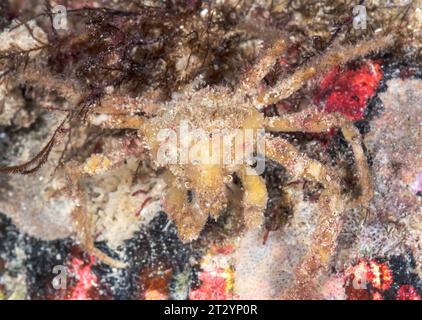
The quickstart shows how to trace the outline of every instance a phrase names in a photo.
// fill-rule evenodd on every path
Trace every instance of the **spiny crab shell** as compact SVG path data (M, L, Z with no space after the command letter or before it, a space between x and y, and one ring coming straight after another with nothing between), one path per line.
M263 115L256 110L251 103L251 98L235 94L227 88L222 87L205 88L175 97L175 99L160 106L157 116L144 123L141 130L146 146L150 151L153 160L157 166L165 167L167 171L164 176L169 187L165 196L164 205L166 211L178 226L180 236L185 242L197 238L209 215L216 219L227 206L228 201L226 185L232 181L232 174L241 171L245 165L251 165L253 161L252 156L256 148L254 140L258 139L258 131L263 132ZM267 192L255 192L252 196L259 207L263 207L267 199ZM261 190L262 181L257 177L251 180L256 182L255 190ZM239 153L243 154L236 161L226 161L226 156L233 160ZM212 141L217 141L218 147L212 150ZM256 216L257 224L262 219ZM247 139L247 131L252 138Z

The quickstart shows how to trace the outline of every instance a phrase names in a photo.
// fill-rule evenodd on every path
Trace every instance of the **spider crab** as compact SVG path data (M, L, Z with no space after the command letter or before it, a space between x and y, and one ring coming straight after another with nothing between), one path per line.
M314 279L326 270L335 247L342 214L347 209L366 205L373 195L371 178L358 130L346 117L336 113L322 113L311 107L302 112L267 118L258 110L263 107L284 99L300 89L307 81L335 66L340 65L391 45L394 41L392 36L384 36L350 46L333 45L322 54L308 62L286 78L279 80L273 87L264 87L262 81L287 46L287 40L279 39L266 46L256 63L243 75L235 88L221 86L207 87L197 90L189 86L174 96L172 100L164 103L157 103L143 97L131 98L112 94L104 98L89 111L87 120L95 125L107 128L138 130L138 135L155 164L166 169L164 176L168 187L164 199L164 209L177 226L180 238L184 241L196 239L209 217L217 218L231 200L229 184L235 174L240 179L243 189L241 204L246 228L260 227L267 202L267 192L264 180L252 166L251 155L257 153L280 164L296 177L320 183L324 189L319 199L320 215L312 239L313 243L295 270L296 286L285 295L291 298L303 297L313 290ZM339 128L353 150L361 192L359 198L351 199L342 194L340 179L334 170L300 152L284 138L272 136L271 132L326 132L332 128ZM66 166L73 196L80 200L73 213L80 231L78 236L88 251L110 265L124 267L123 263L110 258L95 247L89 220L86 213L86 197L81 182L83 177L93 173L86 170L87 163L81 164L70 162ZM227 135L230 148L212 153L217 162L180 161L180 155L173 156L185 140L185 152L190 153L194 148L197 155L201 156L210 152L209 137L216 137L221 142ZM202 134L185 137L181 135L183 122L201 130ZM246 131L252 132L253 136L260 136L263 142L263 148L258 148L256 143L246 140ZM243 152L245 161L226 163L225 156L235 158L238 152ZM1 170L8 172L17 171L15 166ZM174 132L175 136L163 134L163 130ZM145 109L154 110L147 116L143 115ZM90 158L86 161L92 163L95 159ZM164 154L162 144L166 144ZM177 161L167 161L172 157Z

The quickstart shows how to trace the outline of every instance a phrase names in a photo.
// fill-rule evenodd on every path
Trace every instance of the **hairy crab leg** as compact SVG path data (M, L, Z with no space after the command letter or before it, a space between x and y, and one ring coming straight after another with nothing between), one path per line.
M126 116L135 115L141 113L147 113L151 114L160 108L160 103L145 98L139 97L135 98L124 95L120 93L114 93L104 97L100 102L98 102L92 110L92 113L105 114L128 115Z
M114 114L94 113L90 113L87 118L90 123L97 126L107 129L140 129L146 120L142 117L138 116L134 116L122 114L123 115Z
M70 187L71 196L75 198L78 202L72 213L72 218L75 222L77 232L76 236L82 243L84 249L104 263L117 268L124 268L128 266L121 261L112 258L107 255L95 247L94 243L91 217L88 213L87 208L87 204L86 193L82 184L83 175L83 171L80 166L74 162L70 162L65 168Z
M366 157L362 147L362 143L359 131L350 120L340 114L336 113L327 114L316 111L307 111L297 113L284 115L281 117L271 117L265 119L265 128L267 131L284 132L315 132L313 133L326 132L332 128L340 128L346 141L351 145L354 154L355 164L357 168L361 192L359 197L350 201L347 207L352 208L361 205L367 205L373 196L373 187L372 180L370 175Z
M143 114L147 113L153 115L160 107L159 103L140 98L132 98L118 94L114 94L106 97L99 102L89 113L87 118L90 123L94 125L109 129L141 129L145 123L146 115Z
M385 36L363 41L355 45L341 46L336 45L328 49L321 55L314 58L288 77L280 80L272 87L267 90L262 96L258 97L259 103L266 105L275 103L280 100L287 98L302 87L304 83L315 76L325 72L334 66L346 64L346 63L359 57L365 56L372 52L383 49L394 44L394 36L392 35Z
M284 39L280 38L273 43L268 46L261 55L258 59L258 62L249 69L244 75L241 80L238 88L239 90L248 91L255 89L258 85L261 80L266 76L275 63L276 59L281 55L286 48L286 42Z
M268 137L266 140L266 148L265 153L268 158L279 163L295 175L313 181L321 183L326 190L320 195L319 204L321 211L316 228L312 236L313 240L311 246L299 264L295 269L296 285L293 289L286 293L286 298L305 298L314 297L317 291L315 288L315 279L325 271L329 265L329 261L336 247L336 240L341 227L341 217L344 210L341 195L341 190L339 178L328 168L319 162L301 153L293 146L283 139L279 138Z

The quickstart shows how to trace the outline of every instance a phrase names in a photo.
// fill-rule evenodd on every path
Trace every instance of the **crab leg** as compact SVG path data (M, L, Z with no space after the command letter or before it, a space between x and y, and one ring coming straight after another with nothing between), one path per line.
M367 205L373 196L373 187L366 158L363 150L359 131L349 120L340 114L336 113L326 114L316 111L305 111L298 113L285 115L282 117L271 117L265 119L265 128L267 131L284 132L326 132L332 128L336 127L340 128L346 141L351 145L354 154L361 190L361 194L358 198L350 202L349 208L361 205Z
M321 183L326 190L320 195L319 204L321 211L315 231L314 231L312 244L309 250L305 255L300 264L295 268L296 282L294 289L287 293L287 298L307 298L315 296L315 280L328 266L330 258L335 250L336 240L340 230L341 224L341 217L344 210L340 195L341 191L339 179L333 172L321 163L302 154L293 146L283 139L268 137L266 140L266 156L270 159L279 163L295 175L303 178Z
M257 99L260 103L266 105L275 103L283 99L287 98L302 87L304 83L315 76L328 71L331 68L338 65L342 65L356 58L365 56L372 52L391 46L394 42L394 38L391 34L387 36L381 37L361 42L357 45L349 45L344 47L334 46L330 48L320 56L313 59L288 77L280 80L276 85L271 88Z
M143 112L152 113L160 108L160 104L151 100L142 97L134 98L123 95L119 93L114 93L116 94L109 95L103 98L100 102L96 104L92 111L93 113L102 114L126 115L128 116Z
M78 202L72 212L73 218L76 224L77 238L81 241L84 248L89 254L91 254L106 264L118 268L125 268L126 264L118 260L111 258L95 247L94 243L91 217L88 213L87 208L87 202L85 190L82 184L83 172L80 165L72 162L66 166L66 175L69 181L71 196L75 198Z
M258 62L243 76L240 82L239 87L240 90L248 91L256 88L259 83L268 73L274 64L278 56L280 56L286 47L286 43L283 38L279 38L279 39L265 49L263 54L258 58Z
M140 129L145 122L145 116L138 115L147 112L153 112L159 109L160 105L157 103L147 100L139 98L133 98L115 94L105 98L91 110L88 116L88 121L94 125L100 126L104 128L113 129Z
M102 113L94 114L90 113L87 118L90 123L97 126L108 129L140 129L144 123L144 118L139 116L133 116L122 114L108 114Z

